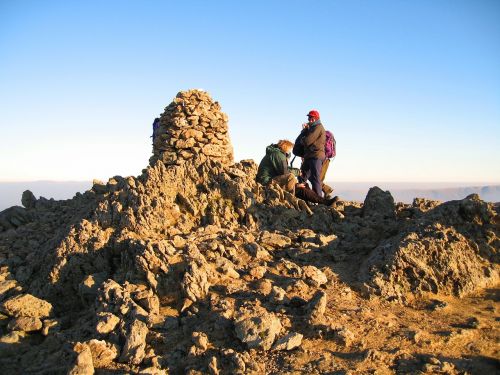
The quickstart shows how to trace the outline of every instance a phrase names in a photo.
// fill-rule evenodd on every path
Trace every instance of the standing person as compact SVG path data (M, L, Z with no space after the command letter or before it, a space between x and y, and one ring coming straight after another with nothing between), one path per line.
M287 191L294 194L296 181L295 177L288 169L288 160L293 147L293 143L287 140L281 140L276 144L272 144L266 147L266 154L259 164L256 180L263 185L266 185L273 181L277 183Z
M312 186L312 190L320 197L323 197L322 184L320 176L323 162L325 158L325 145L326 139L325 130L321 122L319 112L315 110L311 110L307 115L308 121L303 127L302 131L296 141L294 148L294 152L297 156L301 156L304 160L302 165L303 177L305 181L309 180Z

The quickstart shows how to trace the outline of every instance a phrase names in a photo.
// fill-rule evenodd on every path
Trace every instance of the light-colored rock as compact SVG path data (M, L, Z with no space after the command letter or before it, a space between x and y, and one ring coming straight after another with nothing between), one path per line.
M118 355L118 349L117 345L107 342L103 340L92 339L86 343L90 349L92 355L92 359L94 367L99 368L104 367L113 361Z
M318 324L322 322L326 308L327 302L327 296L326 292L322 291L317 291L309 302L307 306L307 312L310 324Z
M116 327L120 320L117 316L111 313L105 312L103 312L98 314L98 320L96 326L96 331L101 334L107 334L113 331Z
M279 318L269 313L265 313L261 315L245 318L235 322L235 332L237 337L250 348L259 348L265 350L269 350L275 340L276 336L280 333L282 326Z
M326 276L322 271L315 267L310 265L308 265L301 268L303 272L302 276L306 281L306 282L315 287L318 287L327 283L328 280Z
M52 311L52 305L48 302L44 300L40 299L29 294L23 294L11 298L7 300L3 303L3 309L9 316L19 317L23 316L28 317L42 318L49 317Z
M87 344L80 343L76 343L73 350L76 354L75 362L68 371L68 375L94 375L94 368L92 360L92 354L90 349Z
M39 318L31 317L19 317L12 319L8 325L8 329L12 331L21 331L28 332L37 331L42 329L42 322Z
M282 337L277 340L273 347L274 350L291 350L298 347L302 344L303 335L299 333L295 332L291 332L286 335Z
M123 362L137 365L141 363L145 355L146 340L146 336L148 332L146 324L138 320L134 320L129 326L126 333L125 339L125 343L121 352L120 362Z

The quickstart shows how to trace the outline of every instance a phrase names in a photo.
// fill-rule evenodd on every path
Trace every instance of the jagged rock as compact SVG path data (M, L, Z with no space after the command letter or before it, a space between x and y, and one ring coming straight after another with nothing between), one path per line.
M395 218L395 205L394 200L392 196L389 191L383 191L379 188L375 186L375 187L370 188L364 202L363 206L362 213L365 217L369 216L385 218Z
M354 334L349 330L345 328L342 328L335 333L335 337L338 342L342 345L347 347L351 346L352 343L355 338Z
M15 288L19 284L15 281L17 280L3 280L5 281L0 281L0 301L4 300L8 294L8 292Z
M33 193L29 190L27 190L22 193L21 203L26 209L30 209L35 208L36 204L36 198Z
M146 324L138 320L134 320L128 327L125 334L125 343L121 352L120 362L124 362L137 365L141 363L145 355L146 340L146 336L148 331Z
M313 286L318 287L327 283L328 280L326 276L322 271L317 268L313 266L305 266L301 268L303 272L302 276L306 281L308 283Z
M259 243L264 246L266 246L270 248L282 248L290 245L291 243L291 239L287 236L276 233L272 233L265 231L264 231L260 237L259 239Z
M461 296L483 287L495 284L499 279L499 271L488 262L498 256L493 244L484 241L485 233L494 233L492 220L495 215L487 205L473 196L460 201L446 202L422 214L414 225L407 226L405 230L388 239L375 248L359 269L361 278L373 292L386 298L401 299L405 293L421 294L427 292ZM466 236L476 239L470 242Z
M7 328L12 331L22 331L26 332L37 331L41 329L43 325L41 320L35 317L19 317L12 319Z
M302 344L303 335L299 333L295 332L291 332L277 340L273 347L273 350L291 350L298 347Z
M42 318L49 317L52 311L52 305L48 302L44 300L40 299L29 294L24 294L13 297L7 300L3 304L3 309L8 315L16 317L29 317Z
M288 298L286 295L286 291L280 287L276 286L273 286L270 294L269 297L272 302L279 304L287 303L288 302Z
M113 331L120 321L120 319L115 315L111 313L107 312L102 312L98 314L98 321L96 327L96 331L101 334L107 334Z
M89 275L80 283L79 288L79 293L82 299L87 302L93 302L97 294L98 289L101 285L107 278L106 273L102 273L98 273Z
M276 336L280 333L282 326L279 318L269 313L261 314L263 315L244 318L235 322L235 334L242 342L247 344L248 348L260 348L264 350L269 350L275 340Z
M312 298L308 303L306 307L306 310L309 322L312 324L318 324L322 322L326 308L327 302L327 296L326 292L322 291L317 291Z
M206 351L208 347L209 343L208 338L206 334L202 332L193 332L192 336L192 340L196 347L202 351Z
M117 345L101 340L92 339L86 343L90 349L92 357L93 367L100 368L104 367L113 361L118 355L118 349Z
M0 212L0 232L5 231L9 229L17 228L30 222L34 217L24 208L19 206L14 206L4 210Z
M92 360L92 354L90 349L88 345L81 343L77 343L74 347L74 351L77 355L74 363L71 367L68 372L69 375L94 375L94 366Z

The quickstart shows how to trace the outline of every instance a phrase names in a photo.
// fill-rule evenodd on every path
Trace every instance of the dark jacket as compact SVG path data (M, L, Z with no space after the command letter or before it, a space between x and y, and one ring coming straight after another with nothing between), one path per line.
M266 148L266 154L259 164L256 180L260 183L264 185L268 184L272 178L288 173L288 169L287 160L286 154L278 148L276 144L272 144Z
M326 139L325 130L322 124L320 122L315 125L309 127L305 129L303 129L297 140L303 147L303 158L308 159L315 158L323 160L325 159L325 147Z

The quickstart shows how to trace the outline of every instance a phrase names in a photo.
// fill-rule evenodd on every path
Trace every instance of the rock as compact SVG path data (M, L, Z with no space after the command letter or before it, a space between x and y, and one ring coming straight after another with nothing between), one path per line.
M54 319L46 319L41 323L43 324L42 331L42 335L47 336L49 335L49 331L51 334L53 331L57 331L60 327L59 325L59 321L58 321Z
M302 276L306 281L306 282L315 287L318 287L327 283L328 280L326 276L322 271L317 268L313 266L308 265L308 266L301 267L303 272Z
M306 310L309 322L312 324L317 324L322 323L324 314L326 309L327 301L327 296L326 292L322 291L317 291L312 298L308 303L306 307Z
M98 368L102 368L111 363L118 355L118 347L114 344L107 342L103 340L92 339L86 343L90 349L93 363L94 367Z
M288 303L289 299L286 295L286 291L280 287L276 286L273 286L270 294L269 297L271 301L277 304L283 304Z
M155 133L155 137L153 141L153 155L149 161L152 167L158 159L168 165L182 165L185 160L191 160L198 165L205 163L211 159L225 165L233 165L233 151L228 134L227 117L224 113L220 112L220 106L214 102L207 92L200 90L190 90L178 93L176 98L169 104L160 118L159 127ZM192 152L195 148L198 152Z
M18 284L16 281L17 280L3 280L5 281L0 281L0 301L1 301L7 297L9 292L15 288L16 288Z
M260 292L263 295L268 295L271 293L273 286L270 280L266 279L260 279L262 280L258 280L256 284L256 290Z
M192 336L192 340L196 347L202 351L206 351L208 347L209 343L208 338L206 334L202 332L193 332Z
M211 375L219 375L220 373L218 367L217 361L217 357L213 356L212 356L209 362L208 369L208 373Z
M375 187L370 188L364 202L362 211L362 215L366 217L370 216L384 218L389 218L391 219L395 218L395 205L394 200L391 194L387 191L383 191L379 188L375 186Z
M25 208L18 206L13 206L0 212L0 232L5 231L9 229L14 229L24 225L32 221L33 217Z
M300 346L302 342L303 336L302 334L294 332L291 332L277 340L273 347L273 350L291 350Z
M74 363L71 367L68 372L69 375L94 375L94 368L92 360L92 355L90 349L87 344L80 343L76 343L73 349L76 355L76 358Z
M12 331L21 331L28 332L37 331L42 329L42 322L39 318L33 317L20 317L12 319L7 328Z
M259 244L255 243L247 243L249 244L245 244L245 249L254 257L258 260L268 260L272 258L269 252L261 247Z
M102 272L101 273L97 273L89 275L83 279L79 286L79 293L83 301L88 302L88 303L93 302L97 294L98 289L104 281L106 281L107 277L106 273Z
M258 267L253 267L249 270L249 274L254 278L257 279L261 279L265 275L267 271L266 267L262 266L256 266Z
M359 273L361 281L367 283L375 293L387 299L401 300L406 293L422 294L430 292L436 294L462 296L481 288L496 284L500 279L499 270L490 266L489 259L495 256L496 250L489 244L484 241L485 227L490 227L493 214L485 203L477 200L466 199L461 201L453 201L444 203L427 212L421 214L414 224L405 226L403 230L379 244L362 264ZM464 206L468 207L466 216L463 212ZM478 252L478 247L484 250Z
M338 342L342 345L347 347L351 346L352 343L355 338L354 334L349 330L347 328L343 328L337 331L335 336Z
M34 195L30 190L27 190L22 193L22 197L21 201L23 206L27 209L30 209L35 208L36 204L36 200L37 201Z
M264 315L249 317L235 322L235 334L242 342L247 344L248 348L258 348L264 350L269 350L275 340L276 336L280 333L282 326L280 321L275 315L266 312Z
M16 317L29 317L42 318L49 317L52 311L52 305L48 302L44 300L40 299L29 294L24 294L13 297L9 299L3 303L3 309L8 315Z
M138 320L134 320L129 326L126 332L125 343L121 352L120 362L128 363L136 365L140 364L145 356L146 338L148 331L146 324Z
M264 231L260 237L259 239L259 243L264 246L271 248L283 248L289 246L291 243L291 239L287 236L276 233L272 233L265 231Z

